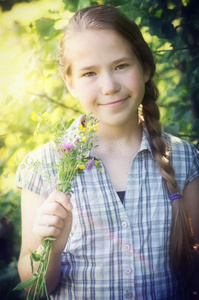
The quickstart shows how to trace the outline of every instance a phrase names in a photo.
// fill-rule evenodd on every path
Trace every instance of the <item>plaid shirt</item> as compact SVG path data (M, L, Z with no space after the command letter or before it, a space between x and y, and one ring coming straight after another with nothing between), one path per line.
M138 153L131 163L123 205L115 191L103 164L102 171L97 171L95 167L74 179L74 193L71 198L74 207L73 212L73 224L70 236L62 256L62 264L61 268L62 274L59 286L51 296L52 299L85 300L96 300L151 299L156 300L171 299L180 300L188 298L183 284L178 284L169 265L169 244L172 215L172 204L158 165L153 156L147 130L144 125L143 136ZM199 154L193 146L175 137L165 134L163 135L170 145L172 163L176 171L176 179L182 193L185 186L195 178L199 176ZM46 198L54 189L54 185L44 181L41 173L20 167L17 172L17 186L20 188L24 187ZM56 159L52 141L27 156L26 161L41 159L45 165L52 164L51 172L55 177L56 171L52 161ZM77 118L75 125L79 124L82 118ZM70 128L68 131L69 135L73 134L74 130Z

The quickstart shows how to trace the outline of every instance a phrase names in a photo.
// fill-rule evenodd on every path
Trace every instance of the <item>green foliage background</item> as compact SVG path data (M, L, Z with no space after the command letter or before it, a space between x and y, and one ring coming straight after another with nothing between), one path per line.
M0 20L0 102L1 106L0 125L0 182L1 186L0 197L0 299L24 299L24 292L12 292L12 288L19 280L16 269L20 246L20 193L15 187L15 174L18 163L23 159L26 154L52 138L45 130L45 126L43 126L39 135L34 135L37 125L31 118L31 113L35 111L41 113L48 112L52 120L62 117L66 122L83 112L80 104L69 95L59 74L57 60L57 51L63 27L67 24L68 20L77 9L90 5L101 4L113 5L118 7L139 25L147 41L153 50L157 64L158 77L157 82L160 92L159 106L161 111L161 120L164 130L186 139L199 148L199 101L198 97L199 79L199 0L150 0L100 0L96 1L84 0L39 0L22 2L14 0L10 1L1 1Z

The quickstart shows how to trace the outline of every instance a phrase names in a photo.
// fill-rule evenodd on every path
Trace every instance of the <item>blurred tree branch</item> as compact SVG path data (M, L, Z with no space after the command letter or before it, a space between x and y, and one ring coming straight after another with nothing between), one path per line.
M57 101L59 100L54 99L46 94L45 93L41 94L31 92L27 91L26 92L26 93L31 95L34 96L47 99L48 100L52 103L56 105L57 106L63 107L63 108L72 110L72 111L76 113L80 113L82 112L78 109L73 108L75 107L71 107L66 105L62 102Z

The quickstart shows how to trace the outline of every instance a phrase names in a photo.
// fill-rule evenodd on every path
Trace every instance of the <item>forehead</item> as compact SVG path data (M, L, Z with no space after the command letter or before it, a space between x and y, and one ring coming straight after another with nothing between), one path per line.
M70 50L71 54L71 60L72 68L79 68L85 64L112 63L111 62L127 56L131 58L136 55L133 52L131 44L125 39L115 31L111 30L90 29L83 32L79 32L74 36L72 41Z

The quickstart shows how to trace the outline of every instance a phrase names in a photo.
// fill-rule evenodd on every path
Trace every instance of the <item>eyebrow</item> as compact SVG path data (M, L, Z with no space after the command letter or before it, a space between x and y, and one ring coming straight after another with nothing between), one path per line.
M117 64L124 61L132 61L133 59L129 57L123 57L119 59L118 59L113 62L113 64Z
M94 65L92 66L87 66L83 67L78 70L79 72L87 70L91 70L97 67L98 66Z
M127 57L123 57L121 58L116 60L111 63L114 65L120 63L124 61L132 61L132 58ZM85 66L81 68L78 70L79 72L83 71L88 70L88 71L94 69L98 67L97 65L93 65L91 66Z

